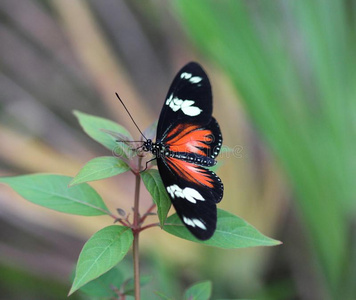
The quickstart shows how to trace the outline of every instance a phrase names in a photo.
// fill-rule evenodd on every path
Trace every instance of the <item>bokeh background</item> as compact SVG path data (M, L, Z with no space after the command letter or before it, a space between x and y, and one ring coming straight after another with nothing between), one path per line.
M356 2L352 0L248 0L178 0L174 1L152 0L141 1L103 0L0 0L0 175L4 176L43 172L56 173L74 176L85 162L97 156L111 154L84 134L72 113L73 109L111 119L125 126L138 138L138 133L113 93L119 93L143 130L157 119L169 86L176 72L186 63L193 60L203 65L211 80L214 97L214 114L221 126L225 145L237 151L221 155L218 173L225 184L225 196L219 207L239 215L268 236L284 241L282 246L228 251L201 246L170 236L158 228L145 231L141 237L142 275L152 275L152 280L143 290L143 299L157 299L155 289L179 300L185 287L201 280L213 280L213 299L356 299L356 245L355 198L356 44ZM112 221L102 217L86 217L70 216L39 207L25 201L5 185L0 185L0 299L65 299L70 285L69 278L82 245L95 232ZM99 192L112 210L120 207L130 212L134 191L134 177L128 173L92 184ZM142 203L143 209L152 203L148 193L142 189ZM131 261L129 256L122 264L123 270L129 274ZM89 299L77 293L71 299Z

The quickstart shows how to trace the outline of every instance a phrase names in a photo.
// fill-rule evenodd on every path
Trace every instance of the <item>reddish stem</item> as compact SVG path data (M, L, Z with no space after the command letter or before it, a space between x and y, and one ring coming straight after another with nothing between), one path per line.
M133 220L133 225L132 227L134 239L133 240L133 252L134 268L134 272L135 300L140 300L140 285L139 262L139 232L140 228L139 201L140 185L141 179L139 173L138 173L134 176L136 177L135 186L134 213ZM141 162L142 158L139 158L139 164L138 162L139 170L141 166Z
M151 211L156 207L156 204L153 203L151 206L142 217L140 220L140 224L142 224L148 216Z
M151 223L153 224L149 224L143 227L141 227L139 231L141 232L142 231L146 229L150 228L161 225L158 223Z

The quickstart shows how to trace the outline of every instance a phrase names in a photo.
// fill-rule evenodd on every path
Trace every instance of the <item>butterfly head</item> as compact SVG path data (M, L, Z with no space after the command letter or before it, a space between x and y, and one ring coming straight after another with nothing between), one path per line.
M147 139L144 143L142 147L142 150L146 152L150 152L157 157L158 156L168 154L168 151L166 154L166 147L163 146L161 142L158 142L154 143L151 139Z
M153 143L151 139L147 139L149 140L144 141L142 148L142 150L146 152L150 152L152 149L152 145Z

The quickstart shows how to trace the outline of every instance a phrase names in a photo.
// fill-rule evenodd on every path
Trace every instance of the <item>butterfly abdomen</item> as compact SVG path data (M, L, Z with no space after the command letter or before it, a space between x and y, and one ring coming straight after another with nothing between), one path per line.
M202 166L210 167L215 165L216 163L216 161L212 158L205 156L193 153L177 152L172 152L168 155L171 157L175 158L192 163L197 165Z
M149 147L148 151L151 151L155 156L159 158L170 157L179 159L188 162L198 165L207 167L214 166L216 163L215 159L214 159L210 157L189 152L178 152L172 151L169 147L165 145L161 142L156 142L158 143L151 143L150 147Z

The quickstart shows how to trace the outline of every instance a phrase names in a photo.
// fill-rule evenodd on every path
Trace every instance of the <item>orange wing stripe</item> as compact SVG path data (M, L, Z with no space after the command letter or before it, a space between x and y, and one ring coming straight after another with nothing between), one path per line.
M199 129L199 126L195 125L187 124L189 125L184 125L180 124L173 129L167 136L167 138L174 136L171 140L167 141L167 144L173 152L182 152L195 153L201 155L206 156L204 152L200 148L210 148L206 143L212 143L212 131L205 129Z
M213 181L208 171L191 163L174 158L170 157L166 160L170 167L172 169L177 173L182 175L183 178L188 181L201 184L209 187L210 188L214 188Z

